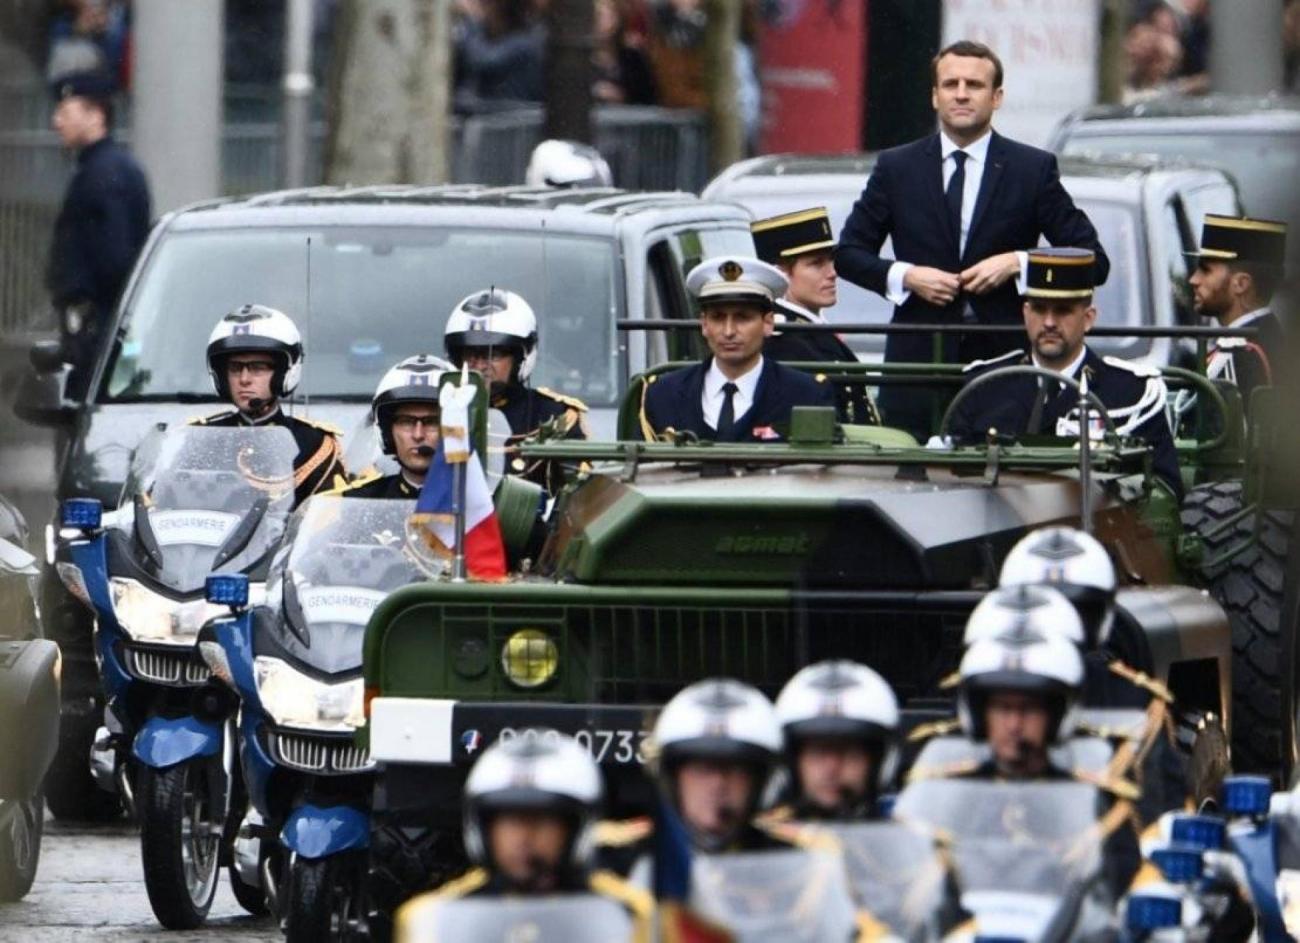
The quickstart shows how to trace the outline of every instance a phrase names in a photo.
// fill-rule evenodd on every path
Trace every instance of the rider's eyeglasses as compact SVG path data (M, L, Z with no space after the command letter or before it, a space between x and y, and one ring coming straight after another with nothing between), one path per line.
M260 378L267 376L274 370L274 364L266 361L227 361L226 372L231 376L238 376L246 371L253 377Z
M437 416L421 417L406 415L397 415L392 422L392 427L405 433L414 432L418 426L422 426L426 429L438 429L440 421Z
M512 350L501 348L468 348L463 352L464 360L471 362L494 361L503 361L513 356Z

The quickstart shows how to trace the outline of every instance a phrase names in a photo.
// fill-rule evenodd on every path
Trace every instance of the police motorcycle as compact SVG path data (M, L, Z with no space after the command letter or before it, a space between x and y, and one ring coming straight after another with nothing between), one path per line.
M244 573L260 597L268 563L283 534L294 499L294 460L298 448L289 430L278 427L219 428L189 425L155 430L136 449L119 508L106 514L96 499L69 499L62 507L55 567L72 594L92 609L95 616L94 646L106 699L105 718L91 752L92 772L103 789L116 790L136 813L140 825L142 861L150 904L161 925L173 929L195 928L205 921L244 801L234 751L233 725L234 697L211 677L196 648L200 628L224 609L204 600L205 579L212 573ZM236 898L250 913L264 911L264 894L232 868L229 873Z
M354 735L363 722L362 643L371 612L394 590L424 577L411 545L421 538L407 527L415 502L320 495L310 498L292 518L282 546L270 565L264 602L250 606L245 575L215 575L209 578L208 599L232 607L232 616L215 620L200 632L199 649L215 677L237 695L241 704L239 727L240 757L251 806L235 841L234 867L249 885L260 881L270 895L290 941L338 938L354 930L365 910L359 893L365 873L372 762Z
M0 754L6 758L0 765L0 902L18 901L30 890L37 870L42 839L44 808L41 787L58 743L61 657L56 643L34 636L38 630L35 584L39 571L38 563L23 547L29 535L21 514L0 496L0 611L6 615L0 622Z

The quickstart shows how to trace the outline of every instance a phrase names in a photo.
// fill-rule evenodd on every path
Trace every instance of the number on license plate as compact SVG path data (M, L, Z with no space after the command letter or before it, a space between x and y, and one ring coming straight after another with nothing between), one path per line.
M577 743L587 749L596 763L611 762L621 764L634 763L645 764L644 743L647 731L626 729L615 730L595 729L580 729L572 735ZM498 735L498 740L505 741L518 737L556 739L561 735L554 730L517 729L503 726Z

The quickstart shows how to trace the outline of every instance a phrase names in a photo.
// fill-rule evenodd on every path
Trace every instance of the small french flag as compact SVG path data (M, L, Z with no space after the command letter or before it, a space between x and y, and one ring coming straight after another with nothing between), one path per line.
M466 461L465 530L465 547L466 571L471 578L483 581L500 581L506 577L506 557L502 535L483 468L471 449ZM454 466L447 459L444 446L445 439L440 439L435 455L417 501L412 520L423 526L426 540L435 553L450 558L455 552L455 525L453 511Z

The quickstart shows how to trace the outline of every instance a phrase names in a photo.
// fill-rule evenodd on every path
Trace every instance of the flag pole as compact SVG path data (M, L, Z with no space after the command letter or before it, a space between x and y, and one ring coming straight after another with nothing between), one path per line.
M1088 396L1088 380L1086 371L1080 371L1079 395L1080 429L1079 452L1080 462L1079 473L1081 493L1080 500L1081 530L1086 534L1091 534L1093 530L1092 513L1093 505L1091 465L1090 402Z
M467 461L461 461L453 464L453 516L455 532L455 549L452 562L452 582L465 582L467 578L467 571L465 551L466 521ZM468 364L462 363L461 386L468 384Z

